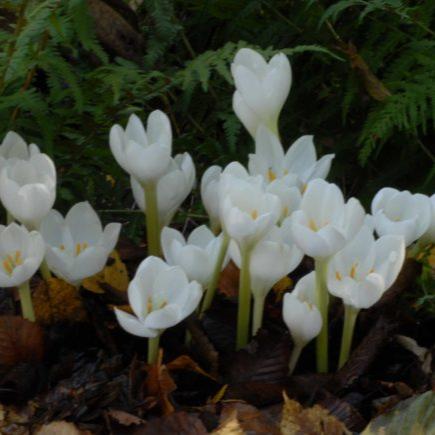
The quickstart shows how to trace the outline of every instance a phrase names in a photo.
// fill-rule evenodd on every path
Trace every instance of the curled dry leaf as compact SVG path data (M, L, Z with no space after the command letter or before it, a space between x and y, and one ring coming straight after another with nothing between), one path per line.
M289 399L284 392L284 402L281 422L280 427L282 435L350 435L351 433L346 429L345 425L333 416L326 410L318 405L304 409L301 404L296 401Z
M240 272L236 265L231 260L226 267L222 272L220 276L219 283L219 293L223 294L229 298L233 298L237 297L238 293L239 283L239 278Z
M83 281L82 285L85 289L98 294L101 293L105 293L108 289L120 292L126 292L128 288L129 282L127 267L122 261L118 252L113 250L108 260L108 263L102 271L95 275Z
M37 362L42 360L44 353L44 336L42 328L38 324L29 321L17 316L0 316L0 364L7 366L11 366L24 362Z
M166 366L169 371L184 370L188 370L196 372L211 379L215 380L215 378L206 372L193 360L189 356L185 355L182 355L170 362Z
M227 416L227 419L222 422L217 429L212 432L213 435L244 435L245 433L240 424L237 418L237 411L234 410L231 415Z
M413 338L401 335L397 335L396 339L403 347L411 352L416 355L419 360L421 364L422 371L426 374L430 374L432 371L432 355L430 350L424 347L419 346L417 342Z
M32 296L37 321L43 324L50 324L58 322L79 322L87 320L87 316L82 299L77 289L73 286L58 278L51 278L46 281L40 280L34 291Z
M145 423L145 421L138 417L125 411L121 410L114 409L110 409L107 413L108 416L112 419L118 423L123 426L140 425Z
M77 428L77 426L72 423L64 421L55 421L43 426L37 431L35 435L93 435L88 431L82 431Z
M150 420L146 425L145 429L141 430L136 434L145 435L167 434L188 435L207 435L208 433L202 421L194 414L182 411Z

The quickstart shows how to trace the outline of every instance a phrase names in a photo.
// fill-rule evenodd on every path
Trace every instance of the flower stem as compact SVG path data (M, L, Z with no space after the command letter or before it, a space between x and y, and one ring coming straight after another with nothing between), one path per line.
M23 318L33 322L35 321L35 316L31 296L29 281L26 281L18 287L19 294L22 313Z
M338 368L340 369L347 361L350 353L352 342L354 329L359 310L349 305L345 305L344 321L343 326L341 345Z
M200 318L204 315L205 311L209 309L211 305L218 285L219 279L222 269L223 264L226 256L230 239L226 233L223 233L223 236L221 245L216 262L213 272L212 276L206 290L200 313Z
M317 369L319 373L328 373L328 316L329 296L326 283L327 259L315 259L316 290L316 304L322 317L322 328L316 340L316 347Z
M293 372L296 366L300 356L303 349L303 346L299 345L300 344L295 344L292 350L292 352L289 363L289 374L290 376Z
M46 260L43 260L40 266L40 272L44 280L46 281L52 278L52 275L48 266Z
M148 364L154 364L157 362L159 350L159 346L160 334L153 338L148 338L148 353L147 360Z
M160 230L158 210L157 195L157 191L155 183L150 182L143 185L145 197L146 211L146 226L147 232L148 254L160 257L161 256L160 235Z
M14 222L15 220L12 214L8 213L10 212L6 210L6 215L7 225L8 225Z
M250 274L250 265L251 249L245 248L241 253L241 258L242 260L241 265L239 287L238 313L237 324L237 332L236 347L239 349L247 345L249 338L249 325L250 315L251 297Z
M256 296L254 293L253 321L252 328L252 335L254 336L262 326L264 310L265 298L266 297L262 295Z

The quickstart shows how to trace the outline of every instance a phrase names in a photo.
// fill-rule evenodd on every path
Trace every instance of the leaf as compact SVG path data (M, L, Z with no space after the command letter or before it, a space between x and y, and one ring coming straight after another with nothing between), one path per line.
M108 261L108 265L99 273L83 281L82 285L85 289L98 294L105 293L108 287L119 292L126 292L128 288L129 282L127 267L122 261L118 252L116 250L111 253Z
M36 435L92 435L90 431L82 431L77 428L77 426L72 423L64 421L56 421L43 426L36 432Z
M378 417L373 420L362 433L362 435L426 435L435 433L435 393L432 391L427 391L426 393L416 396L401 402L389 413Z
M44 353L44 336L42 328L38 324L29 321L17 316L0 316L0 364L7 366L11 366L23 362L37 362L42 360Z
M206 372L193 360L189 356L185 355L181 355L174 360L170 362L166 365L167 369L171 371L182 370L190 370L212 379L215 380L215 378Z
M350 433L342 423L333 416L330 415L328 411L318 405L304 409L301 404L296 401L289 399L284 392L284 402L280 426L282 435L341 435Z
M140 425L145 423L145 421L138 417L125 411L121 410L114 409L110 409L107 413L108 416L118 423L123 426Z
M219 292L223 294L229 298L233 298L237 297L238 293L239 281L239 276L240 272L236 265L231 261L222 272L220 276L219 283Z
M37 285L32 295L37 322L44 324L50 324L58 322L81 322L87 320L87 314L81 297L76 287L73 286L58 278L51 278L47 281L41 280Z
M137 435L175 434L180 435L207 435L208 433L204 425L200 419L193 414L182 411L150 420L147 424L144 430L141 430L134 433Z
M244 435L245 433L242 428L237 418L237 411L233 411L233 413L223 422L220 425L217 429L212 432L213 435Z

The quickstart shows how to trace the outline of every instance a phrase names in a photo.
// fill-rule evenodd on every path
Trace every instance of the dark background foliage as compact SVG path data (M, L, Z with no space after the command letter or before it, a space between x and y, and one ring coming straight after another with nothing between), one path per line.
M269 56L280 50L290 56L294 77L291 92L280 119L280 130L285 148L301 134L314 134L318 153L336 152L336 157L330 179L340 184L348 196L357 194L367 207L374 193L385 185L432 194L435 187L435 157L434 134L435 112L435 1L364 0L318 1L313 0L275 1L253 0L138 0L129 2L120 0L3 0L0 5L0 137L12 128L56 159L60 183L57 207L64 210L76 201L88 199L105 218L126 221L129 235L137 235L142 227L142 216L134 210L127 176L117 165L108 148L108 132L113 123L125 124L129 113L136 112L144 119L150 111L159 107L171 116L175 139L175 152L188 151L194 156L199 177L209 164L224 164L235 159L245 162L254 144L231 110L233 87L229 66L236 51L243 46L254 47ZM203 213L194 197L179 216L183 220L187 213L201 221Z

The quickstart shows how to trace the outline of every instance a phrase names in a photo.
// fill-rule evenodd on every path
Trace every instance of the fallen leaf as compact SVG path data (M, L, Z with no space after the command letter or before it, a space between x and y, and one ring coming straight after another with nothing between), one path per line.
M229 298L236 298L238 294L239 282L239 278L240 272L238 268L233 261L230 261L226 267L221 273L219 281L218 290L219 292Z
M107 287L119 292L126 292L128 288L129 282L127 267L122 261L117 251L113 251L108 259L108 263L102 271L95 275L84 280L82 284L82 287L89 291L99 294L106 292Z
M44 353L44 334L42 328L37 324L24 319L18 316L0 316L0 364L7 366L11 366L23 362L37 362L42 360Z
M374 419L360 435L427 435L435 433L435 393L432 391L427 391L426 393L416 396L401 402L389 413L380 416Z
M233 411L233 412L226 420L221 423L217 429L212 432L213 435L244 435L245 433L242 428L237 418L237 411Z
M121 410L113 409L109 409L107 413L108 416L118 423L124 426L139 425L143 424L146 422L145 421L138 417L125 411Z
M326 410L320 406L316 405L310 408L303 408L299 402L289 399L284 392L284 402L280 427L282 435L338 435L351 434L346 428L343 423L338 420Z
M166 365L167 369L171 371L182 370L190 370L212 379L215 380L217 379L206 372L193 360L189 356L185 355L182 355L177 358Z
M182 411L166 415L160 418L156 418L148 421L145 428L135 432L136 435L154 435L159 434L163 435L167 434L188 435L207 435L208 433L202 421L194 414Z
M273 291L275 294L276 303L282 301L284 293L290 289L292 287L293 283L292 279L290 277L286 276L277 282L273 287Z
M228 384L226 384L221 387L221 389L211 398L210 402L213 404L216 404L220 402L223 398L228 388Z
M36 318L39 323L46 324L50 324L58 322L79 322L87 320L87 314L81 297L76 287L73 286L58 278L51 278L46 281L43 280L39 281L33 293L32 299L34 304Z
M72 423L64 421L56 421L43 426L34 434L37 435L93 435L88 431L81 431Z
M399 343L406 349L413 353L413 354L417 356L421 363L421 367L424 373L428 374L432 373L432 354L430 350L426 348L419 346L415 339L410 338L412 337L408 337L401 335L397 335L396 338Z
M169 398L169 396L177 387L170 374L166 366L162 364L162 351L160 351L158 360L155 364L148 366L148 375L145 382L145 389L147 396L151 396L157 398L163 413L166 415L174 412L174 408Z
M255 407L246 403L238 401L224 403L221 415L221 421L224 422L233 419L235 413L238 422L242 430L249 433L268 435L280 435L280 431L276 424L264 413Z

